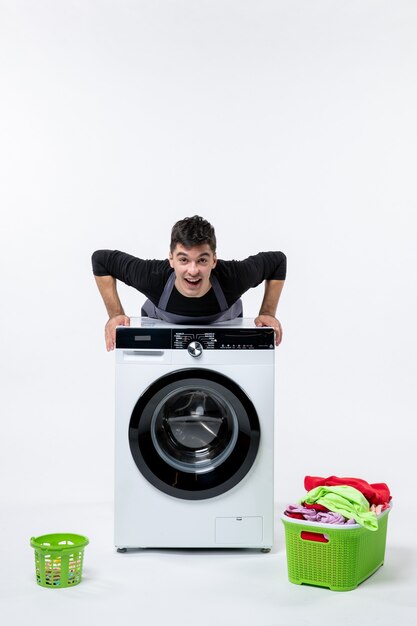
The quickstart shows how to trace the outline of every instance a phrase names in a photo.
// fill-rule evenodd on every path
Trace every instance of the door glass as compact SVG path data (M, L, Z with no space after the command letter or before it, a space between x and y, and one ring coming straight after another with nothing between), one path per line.
M151 432L153 443L160 456L177 470L200 473L210 471L225 461L233 449L236 442L238 431L238 423L236 414L231 404L219 393L208 387L195 387L185 386L170 393L160 402L155 410L152 421Z

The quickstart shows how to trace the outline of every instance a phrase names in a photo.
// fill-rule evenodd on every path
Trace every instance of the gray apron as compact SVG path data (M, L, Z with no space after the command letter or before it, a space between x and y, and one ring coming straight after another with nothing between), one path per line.
M212 274L210 277L212 287L220 307L220 312L218 313L206 316L196 316L188 317L167 312L166 308L173 289L176 277L173 271L167 281L157 306L152 303L148 298L141 309L141 316L157 319L176 324L197 324L231 320L243 316L243 309L242 302L239 298L230 308L228 305L222 289L217 278Z

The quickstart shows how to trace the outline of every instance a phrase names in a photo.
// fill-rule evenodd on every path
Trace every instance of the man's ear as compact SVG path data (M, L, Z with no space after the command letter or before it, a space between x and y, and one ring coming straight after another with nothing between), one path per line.
M214 254L213 259L213 264L212 269L214 269L217 263L217 256L218 255Z
M175 267L173 265L173 256L171 252L169 252L168 258L171 268Z

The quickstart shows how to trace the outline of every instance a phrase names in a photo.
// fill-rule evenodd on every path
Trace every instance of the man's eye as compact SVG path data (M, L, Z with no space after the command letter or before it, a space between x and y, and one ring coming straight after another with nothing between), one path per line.
M207 263L207 259L205 258L201 259L200 258L200 263L205 264Z

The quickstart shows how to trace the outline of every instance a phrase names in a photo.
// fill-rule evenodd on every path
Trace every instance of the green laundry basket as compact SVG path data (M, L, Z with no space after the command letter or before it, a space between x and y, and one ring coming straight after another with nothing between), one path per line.
M51 588L62 588L74 586L81 582L83 561L84 548L89 542L88 538L82 535L67 533L54 533L31 538L30 543L35 551L35 561L36 577L37 583L41 586Z
M378 531L371 531L357 524L349 525L336 525L307 522L282 515L281 519L285 528L288 575L289 581L296 584L305 584L326 587L335 591L346 591L355 589L358 585L374 573L384 562L389 508L378 516Z

